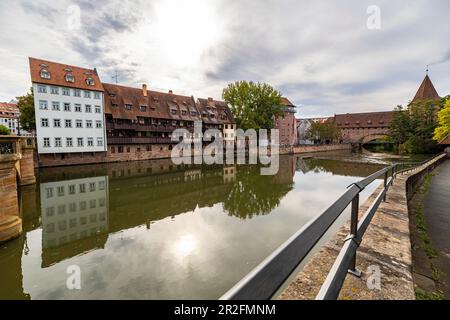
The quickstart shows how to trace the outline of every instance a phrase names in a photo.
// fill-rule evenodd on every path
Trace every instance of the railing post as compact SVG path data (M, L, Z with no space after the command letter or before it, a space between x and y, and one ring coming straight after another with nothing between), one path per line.
M351 211L350 233L350 239L347 239L347 241L357 241L358 218L359 208L359 193L353 198L352 202ZM359 271L356 267L356 251L355 254L350 264L348 272L353 275L357 277L361 277L361 271Z
M385 193L383 197L383 202L385 202L386 201L387 187L388 171L386 171L384 177L384 187Z

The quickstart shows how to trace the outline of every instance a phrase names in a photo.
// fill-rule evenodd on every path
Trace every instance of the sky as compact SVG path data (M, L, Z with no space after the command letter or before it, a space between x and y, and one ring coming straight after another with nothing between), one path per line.
M392 110L398 104L405 105L412 99L425 75L426 65L429 65L429 74L440 96L450 95L450 0L412 0L408 1L352 0L329 1L271 0L149 0L60 1L22 0L0 0L0 101L7 101L25 93L31 85L28 60L29 56L89 68L97 68L102 82L114 83L113 75L117 72L119 84L139 87L145 82L151 90L164 91L173 90L176 94L221 98L222 90L228 83L240 80L267 82L298 106L297 117L311 117L328 116L338 113Z

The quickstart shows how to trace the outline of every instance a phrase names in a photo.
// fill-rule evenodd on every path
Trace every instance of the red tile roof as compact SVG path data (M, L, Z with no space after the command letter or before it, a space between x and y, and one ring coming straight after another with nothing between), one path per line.
M18 118L19 114L19 110L16 104L3 102L0 102L0 118L9 118L13 119L14 118Z
M282 97L281 100L281 104L285 106L289 106L294 107L296 106L285 97Z
M339 114L335 115L334 120L338 127L343 128L357 128L364 127L368 128L373 127L389 127L394 115L394 111L387 111L383 112L356 113Z
M201 120L198 110L193 97L179 95L168 93L164 93L147 90L147 96L144 96L144 90L141 88L135 88L112 84L102 83L105 90L105 113L110 114L117 119L137 120L138 117L147 117L163 119L192 121ZM171 114L171 109L177 110L176 115ZM126 110L125 105L131 105L131 110ZM142 111L139 107L146 106L146 110ZM192 110L196 113L196 117L191 114ZM182 115L182 110L186 111L186 115Z
M216 124L232 124L236 123L233 115L226 102L224 101L213 100L212 98L205 99L201 98L197 98L197 104L198 108L202 116L202 121L206 123ZM214 113L214 117L210 116Z
M446 145L450 145L450 134L440 142L439 143L439 144Z
M99 77L94 69L89 69L43 60L29 57L31 80L35 83L53 85L88 90L99 91L103 91L103 87ZM40 76L41 70L47 70L50 74L50 79L45 79ZM66 81L66 74L74 75L74 82L70 82ZM88 85L86 80L91 77L94 81L94 85Z
M428 75L426 75L415 96L412 101L413 102L428 100L435 100L440 99L440 97L437 92L431 80Z

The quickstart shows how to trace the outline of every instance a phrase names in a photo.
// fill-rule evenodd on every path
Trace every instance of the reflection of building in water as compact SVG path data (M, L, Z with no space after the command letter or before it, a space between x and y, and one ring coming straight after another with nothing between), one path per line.
M43 249L53 248L65 245L66 243L75 241L108 232L108 176L101 176L81 179L53 182L41 183L40 188L41 206L43 237Z
M235 181L236 177L236 166L224 166L223 169L223 179L224 183L227 183Z

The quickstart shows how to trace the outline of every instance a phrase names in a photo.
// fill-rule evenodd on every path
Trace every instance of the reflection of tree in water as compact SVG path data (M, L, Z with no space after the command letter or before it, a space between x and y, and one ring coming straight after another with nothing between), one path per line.
M236 179L228 195L225 199L223 205L224 210L230 215L244 219L250 219L257 215L264 215L268 214L279 205L280 201L293 187L292 174L286 176L287 179L279 179L283 169L281 167L279 173L274 176L264 176L260 174L260 167L256 166L240 166L237 171L236 175Z

